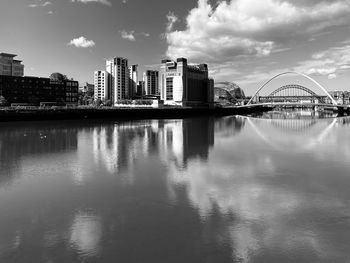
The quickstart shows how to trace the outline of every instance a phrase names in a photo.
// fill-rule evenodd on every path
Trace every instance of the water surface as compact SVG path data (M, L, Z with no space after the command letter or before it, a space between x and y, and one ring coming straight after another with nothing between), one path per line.
M0 262L177 262L350 262L350 118L320 118L307 112L285 113L273 112L258 118L234 116L219 118L208 117L179 120L153 120L126 122L53 122L0 124Z

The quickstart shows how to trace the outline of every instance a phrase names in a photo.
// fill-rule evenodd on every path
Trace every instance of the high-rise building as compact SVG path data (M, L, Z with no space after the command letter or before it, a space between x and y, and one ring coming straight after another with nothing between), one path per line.
M135 95L136 96L137 91L138 79L138 65L131 65L129 68L129 86L130 96L132 99Z
M106 71L95 71L94 74L94 98L95 100L99 99L102 100L106 100L111 99L110 92L111 94L109 82L110 78L109 76L110 74Z
M191 65L187 65L187 59L183 58L178 58L177 61L165 60L162 61L160 76L160 90L161 100L163 100L165 104L187 106L212 106L214 98L214 81L208 78L208 69L207 64Z
M147 70L143 75L143 80L145 84L145 91L146 95L151 95L155 96L159 95L159 72L157 71L151 70Z
M18 55L5 53L0 53L0 75L15 76L20 76L20 77L24 76L24 65L20 63L23 61L13 59Z
M128 60L124 58L119 57L115 57L106 61L106 71L110 74L109 81L111 89L111 97L113 104L115 104L120 100L126 99L130 99L129 84L129 75Z

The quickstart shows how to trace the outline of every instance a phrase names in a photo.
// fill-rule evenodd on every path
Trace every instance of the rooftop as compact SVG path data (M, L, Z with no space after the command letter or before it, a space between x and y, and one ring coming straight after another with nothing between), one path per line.
M13 57L11 58L18 56L16 54L4 53L0 53L0 56L9 57Z

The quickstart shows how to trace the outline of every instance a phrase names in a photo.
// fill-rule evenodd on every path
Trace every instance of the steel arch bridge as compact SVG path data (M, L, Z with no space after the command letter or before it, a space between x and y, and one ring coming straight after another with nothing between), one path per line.
M261 99L267 101L282 101L287 99L291 100L304 100L308 99L315 100L322 104L326 104L326 103L323 97L317 94L311 90L303 86L294 84L289 84L291 85L286 85L279 88L274 91L267 96L259 96L259 100L261 101Z
M261 86L254 94L248 102L247 105L251 105L253 100L258 96L259 92L275 79L281 76L286 75L296 75L301 76L309 80L313 83L329 98L332 103L330 103L334 106L337 106L338 104L325 88L315 80L312 78L304 74L292 71L287 71L289 72L285 72L278 74L270 79ZM301 90L308 93L312 96L316 98L321 96L318 95L309 89L301 86L296 89L297 90ZM282 87L281 87L270 94L276 94L285 90L289 90L291 85L287 85ZM292 85L294 88L295 86ZM320 103L323 104L325 103Z

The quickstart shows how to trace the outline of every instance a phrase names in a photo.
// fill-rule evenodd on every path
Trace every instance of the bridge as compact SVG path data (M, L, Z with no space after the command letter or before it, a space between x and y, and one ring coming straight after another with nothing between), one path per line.
M278 74L270 79L261 86L257 90L251 98L246 105L240 107L249 107L247 108L256 107L317 107L321 107L326 109L330 109L338 111L344 111L349 110L350 105L344 105L338 104L335 100L330 94L322 85L312 78L304 74L292 71L289 71ZM271 92L266 96L259 96L259 93L263 90L274 80L285 75L295 75L300 76L308 80L314 84L323 95L318 94L310 89L300 85L294 84L290 84L282 86Z

